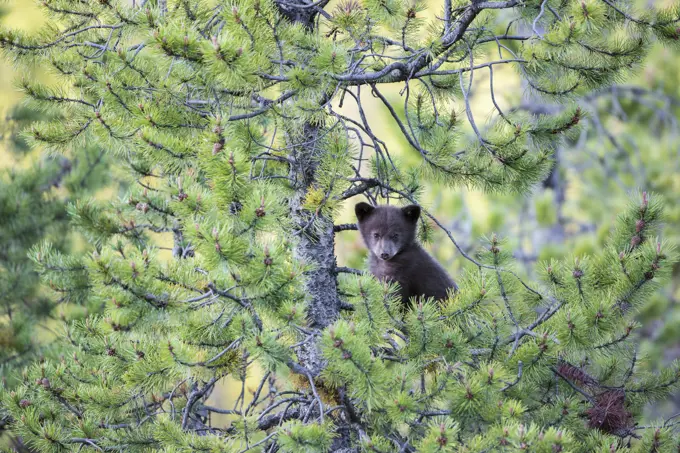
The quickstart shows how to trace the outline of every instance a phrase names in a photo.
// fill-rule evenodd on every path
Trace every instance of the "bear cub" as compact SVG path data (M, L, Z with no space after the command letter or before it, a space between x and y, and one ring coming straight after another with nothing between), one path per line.
M448 290L457 291L457 286L453 280L437 261L426 252L416 241L417 222L420 216L420 206L412 205L401 208L390 206L373 206L362 202L355 205L355 212L358 222L358 228L369 251L370 272L379 279L399 283L402 303L406 306L410 298L416 296L432 297L437 300L446 299Z

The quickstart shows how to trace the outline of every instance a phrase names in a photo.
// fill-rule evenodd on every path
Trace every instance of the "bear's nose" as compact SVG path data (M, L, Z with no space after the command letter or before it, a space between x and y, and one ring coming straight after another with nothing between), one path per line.
M383 253L380 255L381 259L386 260L390 258L390 255L387 253Z

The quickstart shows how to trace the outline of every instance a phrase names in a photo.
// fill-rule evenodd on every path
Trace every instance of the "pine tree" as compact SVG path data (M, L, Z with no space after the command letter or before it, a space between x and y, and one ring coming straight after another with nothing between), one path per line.
M624 207L629 193L637 187L646 187L661 197L666 212L661 237L677 243L680 215L677 190L674 186L680 172L676 158L678 142L677 119L680 115L680 102L677 96L677 63L668 64L669 49L655 46L645 60L646 71L631 80L587 94L577 102L587 111L576 138L563 142L554 153L555 165L546 181L527 198L517 199L503 195L489 195L489 202L493 209L487 226L484 219L472 219L464 208L446 214L456 218L457 227L452 232L458 236L466 228L482 230L490 227L512 237L510 245L521 264L520 274L532 274L535 262L563 258L571 253L592 254L606 243L616 212ZM677 303L680 285L680 267L676 262L670 281L644 305L636 316L638 324L631 334L638 345L638 354L645 357L638 365L651 372L680 357L675 333L680 314ZM521 101L516 107L538 115L561 109L559 104ZM668 415L678 413L680 401L676 395L647 410L653 414L661 410ZM441 211L443 207L439 205L431 208ZM449 219L439 217L444 223Z
M624 78L640 62L654 38L673 45L680 39L680 9L636 11L615 0L557 1L447 1L430 15L424 3L388 0L297 2L286 0L186 1L47 0L41 3L52 20L38 37L3 30L0 44L16 62L50 67L59 81L53 86L27 81L22 86L34 103L60 109L60 120L32 125L27 140L52 152L71 152L90 145L106 150L127 177L129 192L114 204L79 197L68 209L73 224L89 239L90 255L66 257L46 243L32 250L31 257L41 275L61 296L102 311L66 324L60 359L37 361L20 375L21 386L3 391L1 407L15 434L35 451L191 451L340 452L637 451L677 451L673 419L646 427L635 425L646 402L662 399L679 386L680 364L653 374L639 370L635 344L629 339L635 312L666 279L675 260L672 244L657 240L662 211L658 197L641 192L621 215L604 248L591 255L543 263L536 283L519 277L505 239L491 234L477 254L462 252L467 264L457 279L461 290L441 303L422 299L400 308L393 285L384 285L359 270L336 266L334 237L356 226L333 224L342 206L358 199L417 204L431 183L523 195L548 176L557 144L574 134L585 113L573 100ZM565 103L567 107L540 117L501 109L495 97L494 76L505 67L515 68L535 95ZM366 107L369 98L378 100L397 125L410 153L396 156ZM488 125L476 119L469 97L480 71L490 77L486 91L496 110ZM223 381L241 389L237 401L216 405L207 399ZM452 233L425 206L421 232L427 238L435 224L458 246ZM217 413L233 417L227 428L213 421ZM264 376L249 389L248 378L259 368Z
M39 277L27 255L30 248L48 239L54 252L74 252L73 243L78 241L69 226L67 207L68 201L94 192L107 180L105 170L107 157L102 149L92 146L59 155L41 155L39 150L32 152L21 132L29 125L39 120L61 121L61 115L56 109L40 110L29 105L17 104L4 113L4 120L0 130L4 152L3 156L12 166L4 165L0 177L0 376L9 388L15 384L8 370L25 366L39 355L49 355L49 338L54 336L50 324L55 316L77 316L83 307L71 304L67 298L53 298L40 287ZM25 75L31 78L36 73L30 72ZM6 11L2 9L0 16L4 16Z

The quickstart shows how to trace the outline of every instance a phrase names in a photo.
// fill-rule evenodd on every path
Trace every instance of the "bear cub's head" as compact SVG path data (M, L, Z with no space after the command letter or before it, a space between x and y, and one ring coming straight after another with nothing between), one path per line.
M355 205L355 212L358 222L358 227L366 245L371 253L376 257L385 261L390 260L410 246L415 242L417 223L420 216L420 206L412 205L401 208L390 206L379 206L375 207L363 202Z

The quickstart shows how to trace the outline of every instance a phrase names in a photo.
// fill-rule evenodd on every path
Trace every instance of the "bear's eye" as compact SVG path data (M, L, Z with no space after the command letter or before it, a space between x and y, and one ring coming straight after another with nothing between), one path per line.
M379 239L380 238L380 234L376 232L377 233L373 233L373 237L376 239Z
M398 238L398 234L393 234L389 237L393 240L397 240Z

